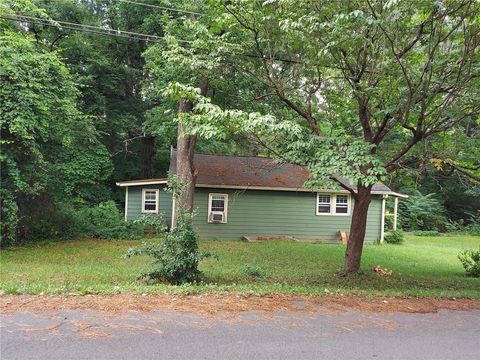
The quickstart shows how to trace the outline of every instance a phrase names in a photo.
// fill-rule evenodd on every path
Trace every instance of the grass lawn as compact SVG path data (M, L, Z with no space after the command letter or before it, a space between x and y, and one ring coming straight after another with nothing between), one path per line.
M177 293L190 293L212 291L235 291L245 294L262 294L274 292L304 294L347 293L374 295L411 296L439 296L480 298L480 279L467 278L457 256L460 250L480 247L480 237L463 235L430 237L416 237L409 234L404 245L365 245L362 266L364 274L348 279L338 275L342 267L345 247L337 244L316 244L289 242L273 242L251 243L236 241L200 241L201 249L215 251L220 260L208 259L201 262L201 269L205 275L205 282L195 285L171 286L163 284L146 285L135 282L135 277L150 266L150 259L137 257L126 260L121 258L127 248L137 245L140 241L81 240L23 247L0 252L0 292L10 294L59 294L116 293L121 292L144 293L172 292ZM266 275L261 278L245 275L245 264L260 267ZM381 276L371 270L376 265L392 270L392 276Z

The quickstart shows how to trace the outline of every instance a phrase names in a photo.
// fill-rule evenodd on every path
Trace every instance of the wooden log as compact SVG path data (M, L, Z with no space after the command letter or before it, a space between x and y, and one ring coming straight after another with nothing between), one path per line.
M338 232L340 236L340 241L341 239L342 244L346 245L348 242L348 236L346 232L344 231L339 230Z

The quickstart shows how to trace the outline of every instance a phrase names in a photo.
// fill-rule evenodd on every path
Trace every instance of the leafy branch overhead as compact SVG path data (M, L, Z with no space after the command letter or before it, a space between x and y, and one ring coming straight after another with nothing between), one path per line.
M241 106L249 115L238 112L235 106L223 107L223 112L212 104L199 99L192 86L180 89L178 84L172 84L165 94L171 96L182 95L196 101L195 132L208 138L225 135L242 127L244 131L264 135L271 128L268 139L257 139L280 158L286 159L288 154L276 153L281 146L285 129L294 136L300 134L294 124L301 128L303 136L308 139L309 133L320 138L334 137L355 145L350 153L369 157L373 163L355 164L348 177L355 181L367 176L365 183L371 183L371 175L381 180L386 172L392 172L409 164L413 159L407 155L426 138L446 131L465 120L479 115L479 23L475 20L479 5L473 1L464 1L446 6L426 1L414 8L405 2L383 4L366 2L354 9L342 2L333 6L328 2L308 3L286 0L258 4L254 2L220 2L215 19L222 28L222 36L212 36L217 48L230 51L212 53L210 59L216 65L208 69L219 77L237 82L245 78L257 85L237 89L218 83L217 90L244 99L249 97L259 105ZM192 72L204 72L200 57L193 47L174 44L175 61L187 65ZM189 22L188 29L204 29L206 25ZM247 108L259 108L263 116ZM339 141L339 154L346 143ZM361 142L369 144L369 149L356 144ZM283 134L274 137L276 130Z
M263 115L257 112L247 112L235 109L225 110L219 106L211 103L210 99L200 95L200 89L174 82L169 84L164 90L163 95L175 100L182 99L188 99L195 104L192 112L178 114L177 120L185 123L188 131L192 134L198 135L204 138L216 138L223 139L230 134L236 133L262 141L279 161L284 161L309 167L311 178L307 186L315 189L324 189L326 184L333 188L339 186L334 182L338 178L350 179L355 183L359 181L366 184L375 184L384 172L380 162L371 152L371 145L355 139L346 135L342 137L320 137L313 135L304 127L292 120L281 120L270 114ZM360 167L369 165L373 167L365 174L355 171ZM265 142L273 137L283 140L268 144Z

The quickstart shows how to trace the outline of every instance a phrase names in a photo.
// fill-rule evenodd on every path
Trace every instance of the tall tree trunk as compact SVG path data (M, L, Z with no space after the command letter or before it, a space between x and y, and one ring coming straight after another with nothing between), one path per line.
M196 141L196 136L186 134L185 127L180 121L178 125L177 144L176 173L179 182L184 186L184 190L179 194L175 200L175 208L174 221L182 211L193 212L193 203L196 178L196 171L194 167L193 160ZM187 113L193 110L193 102L181 99L179 103L179 113ZM208 89L208 78L202 78L200 85L201 95L206 96Z
M372 186L365 187L358 185L353 211L349 237L345 257L344 271L347 274L357 273L360 269L361 259L365 235L366 229L368 209L371 199L371 192Z
M141 153L142 167L140 171L140 179L145 179L152 178L154 173L155 155L155 137L150 135L142 138Z

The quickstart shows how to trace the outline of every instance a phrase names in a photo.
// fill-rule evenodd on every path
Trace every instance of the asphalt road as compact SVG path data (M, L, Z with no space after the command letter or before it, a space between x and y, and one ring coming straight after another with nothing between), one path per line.
M424 314L351 312L334 314L320 311L314 314L302 313L247 313L234 317L228 314L219 314L214 317L197 316L192 314L158 312L150 313L128 312L120 314L111 314L89 311L63 311L36 313L18 313L1 316L1 360L54 359L237 359L429 359L480 359L480 311L465 312L441 310L437 313Z

